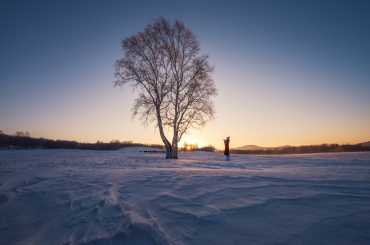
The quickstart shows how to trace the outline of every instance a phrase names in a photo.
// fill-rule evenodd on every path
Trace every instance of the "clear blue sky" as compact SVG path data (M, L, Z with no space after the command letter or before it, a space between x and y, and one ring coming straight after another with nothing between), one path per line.
M211 144L221 148L223 138L231 136L232 147L252 144L267 146L331 143L357 143L370 140L370 1L108 1L0 1L0 130L12 135L18 130L30 132L30 136L91 142L102 140L106 142L115 139L147 143L161 143L159 135L154 129L154 124L145 129L137 119L131 120L130 110L136 95L128 85L122 90L113 87L114 60L122 57L121 40L143 29L153 18L162 17L183 20L186 26L194 32L201 44L202 53L210 53L210 61L215 67L214 79L220 95L215 99L218 118L201 131L193 131L183 140L201 145Z

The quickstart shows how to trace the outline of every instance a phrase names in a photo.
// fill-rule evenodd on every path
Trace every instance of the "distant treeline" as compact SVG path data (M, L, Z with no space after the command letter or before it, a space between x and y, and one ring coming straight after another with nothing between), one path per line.
M207 146L198 148L193 148L189 150L192 151L200 151L215 152L216 150L216 148L214 146L210 145ZM185 149L186 151L186 148Z
M0 149L6 150L17 149L75 149L98 150L115 150L126 147L142 146L160 148L158 149L163 149L163 145L153 144L146 144L134 143L131 141L127 141L121 142L118 140L113 140L108 143L105 143L101 141L97 141L96 143L80 143L76 141L56 140L47 139L43 138L36 138L30 137L28 132L24 133L19 131L14 135L7 135L0 132Z
M289 147L281 149L277 149L257 150L230 150L230 153L237 154L252 154L261 155L282 154L300 154L315 153L338 152L353 152L370 151L370 146L363 146L360 144L351 145L349 144L338 145L340 144L322 144L320 145L309 145L305 146Z

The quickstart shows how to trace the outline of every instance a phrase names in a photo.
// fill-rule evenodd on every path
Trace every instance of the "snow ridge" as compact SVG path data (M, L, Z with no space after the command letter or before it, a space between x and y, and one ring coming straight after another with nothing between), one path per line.
M0 151L0 240L5 244L194 244L368 244L370 240L369 230L370 210L370 153L347 153L271 156L231 155L231 162L225 162L223 154L204 152L180 153L180 160L165 160L163 154L145 153L139 151L147 148L130 148L112 152L64 150Z

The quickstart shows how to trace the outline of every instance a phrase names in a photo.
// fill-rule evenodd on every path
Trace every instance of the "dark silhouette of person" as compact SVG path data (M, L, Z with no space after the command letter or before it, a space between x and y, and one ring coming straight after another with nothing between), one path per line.
M226 161L230 161L230 152L229 147L230 137L228 137L225 139L224 140L225 147L224 154L226 157Z

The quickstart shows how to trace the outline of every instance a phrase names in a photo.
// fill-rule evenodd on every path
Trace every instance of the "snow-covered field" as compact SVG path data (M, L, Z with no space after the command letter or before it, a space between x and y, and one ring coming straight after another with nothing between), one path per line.
M180 160L164 160L164 153L139 153L145 149L136 147L112 151L46 150L0 151L0 241L1 245L12 244L292 244L370 244L370 153L353 153L265 156L233 155L231 162L225 162L223 154L202 152L180 153Z

